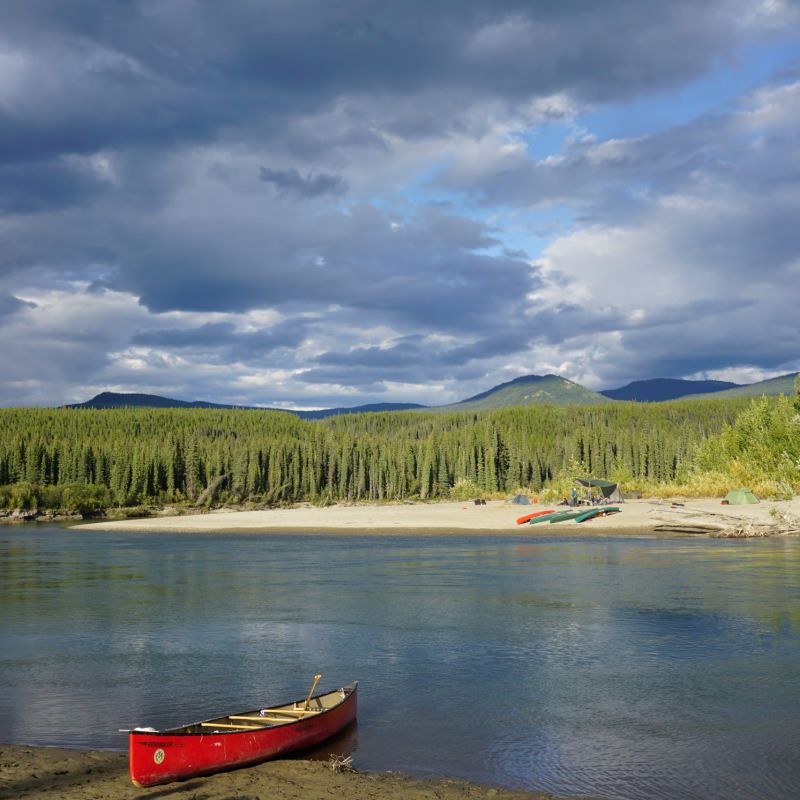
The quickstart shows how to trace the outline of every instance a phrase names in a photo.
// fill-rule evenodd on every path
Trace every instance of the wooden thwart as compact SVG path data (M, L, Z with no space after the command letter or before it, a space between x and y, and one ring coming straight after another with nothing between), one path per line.
M238 715L229 715L226 719L258 723L253 725L238 723L204 722L200 723L201 727L220 729L245 730L255 730L277 724L285 724L292 721L297 721L322 712L324 708L309 708L315 688L322 675L318 674L314 676L314 681L303 708L298 708L298 702L293 709L281 708L268 708L261 710L259 714L254 713ZM317 705L322 705L317 697Z
M233 724L209 722L200 723L201 727L206 727L218 729L224 728L229 729L246 730L262 728L265 725L253 725Z
M229 719L246 720L255 720L262 719L266 716L275 716L291 718L301 718L308 715L319 714L322 709L296 710L282 710L264 709L264 715L231 715Z

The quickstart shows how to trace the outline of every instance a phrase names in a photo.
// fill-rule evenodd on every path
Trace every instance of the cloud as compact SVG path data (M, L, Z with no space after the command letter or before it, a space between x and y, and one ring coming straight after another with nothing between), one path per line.
M8 381L0 402L64 402L90 387L138 389L243 403L358 404L391 391L425 403L459 399L526 372L555 372L603 386L613 379L712 369L776 370L790 362L797 329L791 312L800 263L797 225L800 87L791 71L769 81L754 62L770 45L791 43L797 11L791 3L726 0L648 4L454 0L435 4L305 0L301 3L119 4L80 1L13 4L6 12L0 38L0 313L7 343L2 365ZM624 132L612 138L591 130L591 111L612 114L633 100L641 109L656 92L683 90L736 58L755 71L750 91L648 134ZM531 144L554 124L565 131L549 157L537 156Z
M283 170L278 170L260 167L260 179L265 182L274 184L280 192L284 192L302 198L310 198L328 194L333 195L341 195L347 191L347 184L340 176L328 174L316 174L310 173L304 177L295 169Z
M59 158L46 162L0 165L0 213L17 214L33 213L89 203L97 196L108 190L109 182L97 165L82 163L77 159Z
M489 147L469 149L436 177L437 183L447 189L472 193L485 205L544 206L568 202L581 204L585 213L609 219L615 214L628 215L636 208L666 193L694 191L710 180L740 182L766 189L794 183L800 167L794 140L800 113L800 82L760 88L742 98L738 106L724 113L717 112L656 134L599 141L592 138L571 140L560 154L536 160L522 141L488 142Z
M13 315L27 308L35 308L36 304L32 302L23 300L12 295L4 294L0 294L0 325Z
M136 143L154 146L222 138L237 130L259 137L281 135L289 118L321 112L342 97L391 100L361 109L380 113L360 125L412 136L414 131L454 130L471 104L498 96L514 102L568 92L589 103L621 100L659 87L674 86L698 76L748 38L766 36L792 20L792 7L775 3L771 14L753 14L752 3L736 0L703 3L679 0L653 8L620 0L609 0L602 7L508 0L488 6L479 0L391 5L353 0L338 4L308 0L299 5L243 3L108 7L96 2L72 3L68 15L57 2L17 5L4 16L5 61L13 65L3 85L5 99L0 116L0 151L13 160L50 157L65 150L87 154L104 148L117 149Z
M161 329L157 328L137 333L131 337L130 342L133 346L142 346L162 351L194 351L201 357L224 363L235 361L247 363L258 363L275 355L275 351L288 348L296 348L301 345L307 334L308 326L303 319L293 319L289 321L250 331L239 331L232 322L211 322L197 326Z

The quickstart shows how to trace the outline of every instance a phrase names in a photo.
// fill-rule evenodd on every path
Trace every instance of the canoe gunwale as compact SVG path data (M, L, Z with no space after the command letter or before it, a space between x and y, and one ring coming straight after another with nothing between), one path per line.
M213 723L219 720L235 718L253 714L259 714L262 709L256 708L215 717L190 723L173 728L158 730L153 730L142 728L131 729L130 734L136 733L151 736L193 736L226 735L241 733L249 733L255 730L263 730L278 726L267 722L262 726L239 731L235 730L219 731L215 733L208 731L202 732L189 730L192 728ZM357 691L358 681L355 681L338 689L321 693L312 697L309 702L313 703L317 699L344 691L345 693L340 702L328 708L314 709L316 713L306 716L300 716L296 719L290 719L285 723L280 723L281 728L312 719L317 719L339 708ZM305 704L306 697L283 704L283 706Z

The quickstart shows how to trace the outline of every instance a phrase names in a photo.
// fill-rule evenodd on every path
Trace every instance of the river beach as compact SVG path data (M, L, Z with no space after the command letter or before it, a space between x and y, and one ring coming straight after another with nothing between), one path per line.
M484 506L466 502L360 504L320 507L306 504L295 507L245 511L218 510L203 513L81 523L79 527L89 530L175 532L275 532L289 533L406 534L421 532L438 535L475 533L483 535L497 533L505 535L516 533L526 536L571 533L612 535L617 534L641 534L653 531L667 519L681 520L694 512L710 521L717 515L734 515L754 524L770 524L776 511L800 518L800 498L784 501L765 501L751 505L724 506L715 498L678 499L672 500L630 500L620 505L620 513L582 523L567 521L556 524L516 525L517 518L546 509L563 509L567 507L547 504L512 505L502 501L488 501Z
M103 751L20 746L0 744L0 798L35 800L42 798L65 800L136 800L148 798L182 798L197 800L254 800L268 797L277 800L327 800L332 797L354 800L473 800L488 798L496 800L545 800L553 795L491 788L454 780L425 781L393 773L371 774L353 771L335 772L328 762L288 759L269 762L253 767L147 789L137 788L128 779L127 753Z

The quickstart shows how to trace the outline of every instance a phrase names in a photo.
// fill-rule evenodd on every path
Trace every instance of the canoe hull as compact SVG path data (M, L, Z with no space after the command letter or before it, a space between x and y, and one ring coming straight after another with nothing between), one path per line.
M533 518L529 520L527 524L532 525L550 521L549 520L553 517L562 512L552 511L548 511L548 512L539 516Z
M516 520L516 525L521 525L526 523L535 518L546 515L554 513L552 509L548 510L543 510L528 514L521 517Z
M581 512L577 511L564 511L551 516L547 519L551 523L556 523L564 521L572 520L581 515Z
M129 733L130 773L133 784L142 787L151 786L255 764L316 745L335 735L357 718L357 683L339 690L347 693L339 704L318 714L280 725L241 731L189 733L134 730Z
M580 523L601 517L608 516L620 512L619 507L597 507L587 511L575 518L576 523Z

